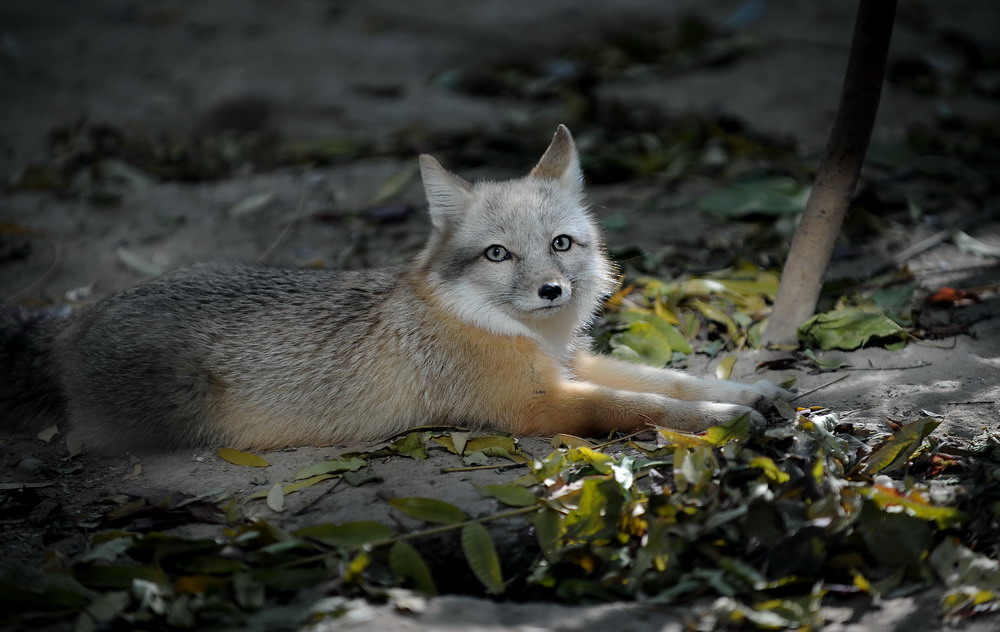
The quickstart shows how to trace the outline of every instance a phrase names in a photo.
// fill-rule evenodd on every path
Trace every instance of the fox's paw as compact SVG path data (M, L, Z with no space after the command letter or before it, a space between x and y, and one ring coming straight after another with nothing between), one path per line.
M789 391L779 387L767 380L761 380L752 384L744 384L732 382L726 382L725 388L720 388L719 401L727 402L749 407L759 411L767 411L772 409L776 400L783 399L787 400L792 398L793 394Z
M726 403L712 402L674 402L670 408L661 424L669 428L689 432L698 432L703 431L710 427L724 424L743 414L749 414L754 425L764 426L767 422L763 415L747 406Z

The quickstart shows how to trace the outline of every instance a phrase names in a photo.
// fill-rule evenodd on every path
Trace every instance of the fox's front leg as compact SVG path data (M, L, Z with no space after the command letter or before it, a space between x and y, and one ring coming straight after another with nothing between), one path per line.
M763 410L769 408L777 398L791 398L792 394L765 380L750 384L742 384L725 380L698 378L676 370L660 369L624 361L608 356L581 352L576 354L572 367L577 377L586 381L624 390L663 394L681 400L696 401L726 402Z
M516 434L549 435L563 433L581 436L599 436L614 430L629 432L653 424L683 431L698 432L727 421L751 409L738 405L701 401L682 401L659 394L618 389L591 383L566 380L554 383L542 392L537 392L530 405L509 429Z

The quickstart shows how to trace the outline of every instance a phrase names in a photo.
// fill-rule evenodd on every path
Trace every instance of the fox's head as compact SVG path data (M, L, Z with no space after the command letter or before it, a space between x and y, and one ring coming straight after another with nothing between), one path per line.
M429 242L419 261L428 272L429 282L448 309L466 321L499 334L537 336L557 347L565 347L574 333L593 316L602 295L612 288L612 275L599 230L584 202L583 179L575 144L567 127L560 125L547 151L527 176L507 181L470 183L444 169L432 156L422 155L419 160L433 226Z

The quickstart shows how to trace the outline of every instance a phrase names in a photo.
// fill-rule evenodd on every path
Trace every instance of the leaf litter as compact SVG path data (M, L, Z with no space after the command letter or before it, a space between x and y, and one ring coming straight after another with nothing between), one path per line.
M816 627L822 623L821 606L843 595L877 599L935 586L942 590L940 613L954 620L1000 608L1000 567L994 559L1000 544L976 512L976 488L984 484L982 464L1000 461L1000 443L969 457L948 457L961 483L950 485L952 503L939 503L934 472L948 444L932 437L939 421L929 417L903 426L891 436L859 439L834 411L799 409L790 412L791 421L757 429L743 416L698 436L661 429L649 439L612 441L599 446L565 436L547 457L525 459L528 472L517 481L478 488L499 503L497 512L474 517L450 502L432 498L390 498L385 502L427 528L408 530L376 522L319 524L288 531L265 521L246 522L236 514L212 537L191 537L163 531L171 522L138 523L135 518L153 507L182 517L184 510L227 501L218 494L180 501L144 500L103 516L86 552L71 559L59 558L42 569L20 569L0 580L0 596L9 622L30 623L72 618L90 625L245 626L270 608L284 608L289 618L275 630L344 614L314 609L317 585L328 597L382 599L399 585L429 595L439 594L439 574L453 572L427 560L421 539L452 536L484 593L570 602L639 599L656 603L706 603L718 624L757 627ZM515 518L533 524L538 548L533 565L504 569L488 523ZM300 474L330 470L299 481L340 476L368 460L360 454L301 469ZM273 511L287 510L287 487L277 482L265 494ZM460 441L517 448L510 437L472 437L458 432ZM447 433L414 432L425 445L448 446ZM228 513L216 507L216 521Z

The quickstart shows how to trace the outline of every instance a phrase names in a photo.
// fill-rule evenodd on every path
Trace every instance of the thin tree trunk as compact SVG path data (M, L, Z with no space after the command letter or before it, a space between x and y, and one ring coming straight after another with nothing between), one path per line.
M804 214L793 239L772 313L763 340L764 346L782 346L797 345L797 328L815 312L822 285L843 221L854 195L877 112L896 7L896 0L860 0L847 69L836 118Z

